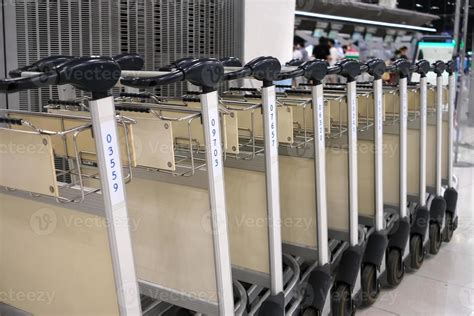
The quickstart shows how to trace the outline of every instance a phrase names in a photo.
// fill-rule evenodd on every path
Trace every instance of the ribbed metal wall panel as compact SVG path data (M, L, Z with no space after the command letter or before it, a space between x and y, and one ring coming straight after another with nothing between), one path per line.
M97 55L111 56L126 52L140 53L145 59L145 69L152 70L183 57L218 57L231 56L242 57L242 1L238 0L61 0L15 0L16 22L17 55L19 67L32 63L41 58L57 54L78 56ZM20 93L20 109L39 111L49 99L58 97L55 88L44 88L38 90ZM185 89L184 83L155 90L162 95L180 95Z

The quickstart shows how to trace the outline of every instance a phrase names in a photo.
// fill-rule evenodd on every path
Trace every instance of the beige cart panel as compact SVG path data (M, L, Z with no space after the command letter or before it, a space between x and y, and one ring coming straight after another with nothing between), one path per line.
M329 228L341 231L348 232L349 228L349 199L348 166L348 155L347 150L327 147L326 152L327 188L328 208L328 224Z
M267 212L266 203L266 190L265 173L231 168L225 168L225 186L230 238L231 260L233 265L250 270L269 274L269 248Z
M140 166L174 171L176 169L175 162L173 136L173 124L170 122L162 120L149 113L127 112L123 112L124 115L131 118L137 122L133 127L134 134L133 136L136 159L136 164Z
M213 243L208 192L204 190L183 186L135 178L132 182L127 185L127 193L130 218L136 227L132 232L132 237L138 278L150 282L202 299L217 302L215 269Z
M28 121L38 128L46 130L59 132L76 127L88 124L87 121L82 120L43 116L23 114L10 114L10 117L24 119ZM95 153L96 149L94 140L92 136L92 128L80 133L77 139L78 150L83 153L82 158L93 161L96 161ZM60 136L51 136L55 156L74 158L73 137L71 133L65 136L67 148L65 149L64 138ZM122 162L125 166L129 164L125 139L125 131L122 125L118 124L118 130ZM70 115L86 117L90 117L90 113L82 111L50 110L48 112L55 114ZM128 127L131 164L135 167L135 154L133 144L133 126L129 125ZM14 126L11 128L30 131L30 128L22 126ZM64 125L63 129L62 121Z
M279 155L280 175L281 216L282 228L282 237L283 241L293 244L314 248L317 246L317 235L316 214L315 191L314 168L314 160L302 158L285 156Z
M12 188L31 192L56 197L58 197L58 189L51 138L45 135L41 135L30 132L0 128L0 145L5 146L0 152L0 185Z
M9 300L2 296L4 303L32 313L36 316L55 316L70 315L74 316L95 315L114 316L119 314L111 259L109 249L105 219L94 216L4 194L0 194L0 267L0 292L5 293L34 293L38 299L34 300ZM48 295L53 300L48 304ZM39 295L45 300L40 302Z
M291 106L278 106L277 110L278 124L278 138L280 143L284 143L289 144L293 143L293 110ZM263 117L260 108L256 108L258 109L253 110L254 130L254 136L258 138L263 138ZM235 111L238 115L238 120L239 128L242 129L248 130L252 128L252 111ZM247 131L244 135L248 135Z
M375 175L375 157L374 159L375 150L373 142L369 141L359 140L358 143L358 197L359 215L370 217L375 217L375 183L374 179Z
M426 163L427 170L427 187L436 187L436 125L427 125L427 165ZM448 170L447 161L449 153L448 152L448 122L443 120L442 129L442 158L441 164L442 178L447 179L447 174Z
M407 138L407 143L408 147L407 154L407 194L415 196L419 196L420 174L420 144L419 140L420 134L420 130L408 129Z
M400 162L399 143L399 135L384 134L384 147L383 168L384 172L383 179L384 192L383 190L384 198L384 203L387 204L397 206L400 204L400 188L399 173L400 167L399 160Z
M293 118L294 124L299 128L304 129L306 125L307 132L308 130L311 134L313 131L313 111L311 103L312 103L312 99L307 97L305 98L297 96L291 96L290 98L293 100L297 100L301 99L302 104L305 101L310 102L305 107L301 106L292 106L293 110ZM330 127L331 117L330 108L326 101L324 111L324 125L326 133L330 133ZM285 104L285 99L280 100Z

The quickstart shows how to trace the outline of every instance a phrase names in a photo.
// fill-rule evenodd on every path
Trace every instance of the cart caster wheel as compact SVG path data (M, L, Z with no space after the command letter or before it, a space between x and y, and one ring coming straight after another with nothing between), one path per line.
M304 310L302 314L302 316L321 316L321 312L311 307L309 307L305 309Z
M377 274L376 267L372 264L368 264L363 267L361 275L362 300L363 306L369 306L375 303L376 300L380 291L380 284L377 278Z
M454 225L453 216L451 212L446 212L446 224L444 233L443 237L443 241L448 242L450 242L452 238L454 231Z
M386 270L387 276L387 282L390 286L394 287L398 286L401 282L404 276L405 272L405 267L403 262L402 262L400 250L394 248L389 251L387 262Z
M332 294L332 299L331 303L332 315L337 316L347 316L355 314L355 307L352 301L350 287L346 284L339 284Z
M432 223L431 222L429 231L430 243L429 241L430 245L429 253L433 255L435 255L439 252L441 245L442 241L442 237L440 232L440 228L438 224L436 223Z
M424 252L422 239L420 235L416 234L411 237L410 244L410 267L413 269L419 269L424 261Z

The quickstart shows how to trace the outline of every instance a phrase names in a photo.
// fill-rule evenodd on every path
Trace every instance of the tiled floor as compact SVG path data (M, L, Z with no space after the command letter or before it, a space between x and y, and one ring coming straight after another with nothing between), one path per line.
M408 316L419 315L474 315L474 167L468 168L454 168L459 180L459 198L458 203L459 225L450 244L445 242L437 256L428 256L419 271L407 274L401 284L395 289L384 289L376 303L370 308L358 311L357 315L369 316L376 315L404 315ZM474 160L474 150L463 151L461 157L465 160ZM464 128L465 138L474 138L474 128Z

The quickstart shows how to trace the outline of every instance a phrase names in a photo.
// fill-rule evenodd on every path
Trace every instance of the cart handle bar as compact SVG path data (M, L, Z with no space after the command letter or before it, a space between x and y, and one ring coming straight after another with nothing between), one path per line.
M48 71L32 77L7 79L0 80L0 93L12 93L49 86L54 85L61 85L70 84L80 90L95 93L103 93L108 91L114 87L120 78L121 72L120 66L111 58L99 57L82 57L70 60Z

